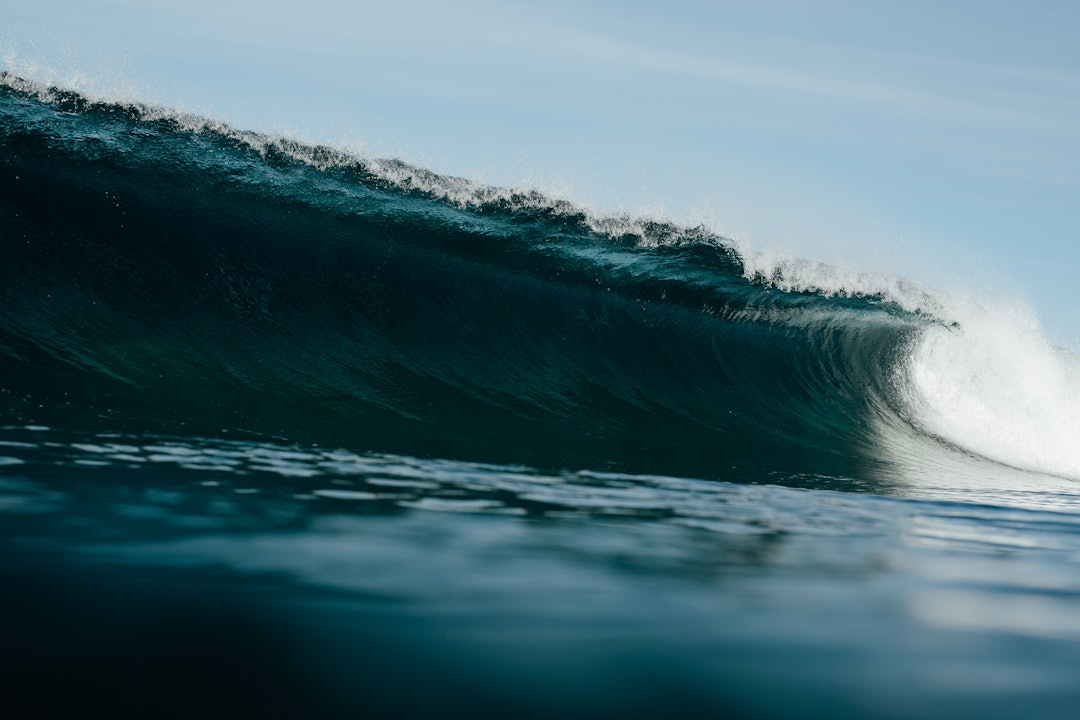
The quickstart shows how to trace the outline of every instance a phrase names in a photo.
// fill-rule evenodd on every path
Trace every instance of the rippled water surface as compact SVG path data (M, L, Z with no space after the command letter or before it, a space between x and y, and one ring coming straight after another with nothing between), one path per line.
M1075 495L1048 492L1021 507L1000 502L965 502L596 472L543 473L524 467L484 465L259 442L68 434L41 427L5 428L0 483L5 584L21 589L5 597L10 649L5 671L30 688L38 671L117 707L201 707L192 695L175 696L175 685L197 683L226 707L332 716L368 708L389 715L414 713L639 716L675 712L761 717L931 717L952 715L1069 717L1080 697L1074 678L1080 663L1080 526ZM45 694L43 708L69 709L73 698Z

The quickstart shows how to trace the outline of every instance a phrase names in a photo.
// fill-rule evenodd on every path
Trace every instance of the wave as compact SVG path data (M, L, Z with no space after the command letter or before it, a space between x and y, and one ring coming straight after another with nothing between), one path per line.
M626 216L602 216L536 192L489 187L393 161L364 158L143 105L106 102L0 74L0 284L5 311L0 318L0 421L102 426L198 436L249 435L391 453L559 468L574 467L846 488L890 486L935 465L980 474L993 462L1080 478L1076 359L1047 345L1036 328L899 279L867 275L752 252L706 229Z

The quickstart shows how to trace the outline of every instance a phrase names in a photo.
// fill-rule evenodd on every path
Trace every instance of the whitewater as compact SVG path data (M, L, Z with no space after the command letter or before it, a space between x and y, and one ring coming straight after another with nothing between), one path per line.
M42 678L56 676L92 703L130 716L152 711L348 716L363 708L388 717L431 713L651 717L672 712L755 717L930 717L955 715L1068 717L1077 701L1080 528L1080 358L1049 342L1031 308L942 292L913 281L760 250L707 227L591 211L534 190L497 187L143 104L109 101L0 74L0 506L6 614L21 619L1 668L45 714L71 711L75 701L46 694Z

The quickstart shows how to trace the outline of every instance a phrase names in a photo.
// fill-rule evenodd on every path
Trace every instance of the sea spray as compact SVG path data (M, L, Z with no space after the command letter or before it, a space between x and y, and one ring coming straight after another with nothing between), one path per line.
M910 385L909 397L917 423L931 433L967 451L1019 468L1080 479L1080 358L1051 344L1027 307L995 307L991 310L969 303L954 326L928 328L914 345L907 369Z

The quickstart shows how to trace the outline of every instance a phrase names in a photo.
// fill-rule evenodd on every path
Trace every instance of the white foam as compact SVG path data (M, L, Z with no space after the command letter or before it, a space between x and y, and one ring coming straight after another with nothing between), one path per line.
M913 346L906 372L906 396L915 421L926 431L963 449L1010 466L1080 480L1080 358L1053 346L1047 339L1031 309L1021 306L995 307L991 310L971 304L950 309L959 316L957 326L930 326Z
M877 296L898 306L908 312L918 313L943 320L948 319L951 297L945 293L931 289L916 281L882 272L868 272L853 267L819 262L771 251L752 250L746 241L734 240L733 245L743 264L745 277L785 291L818 293L825 296L862 297Z

